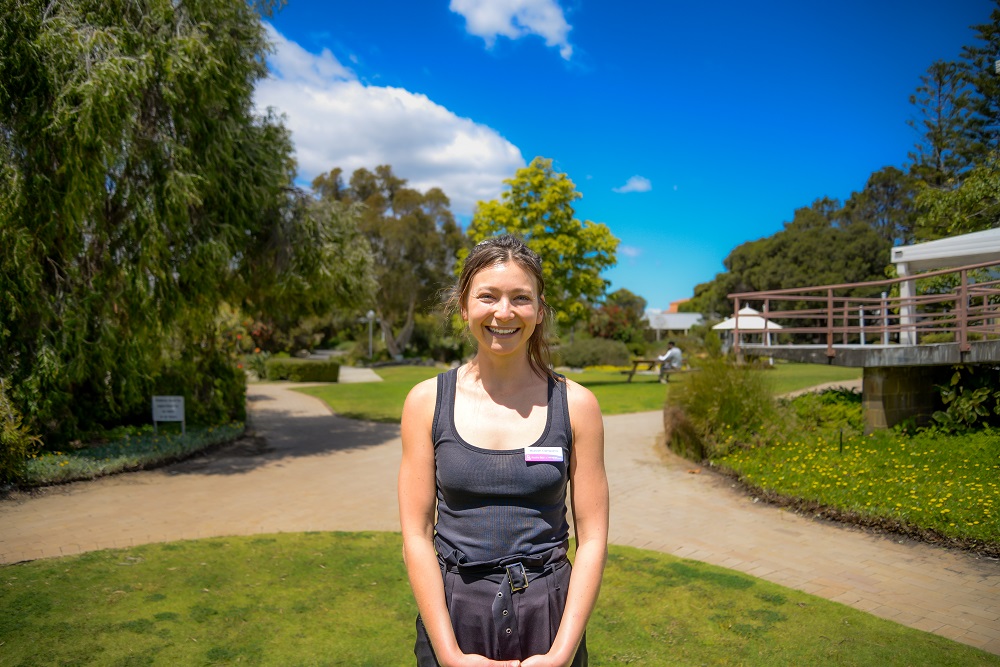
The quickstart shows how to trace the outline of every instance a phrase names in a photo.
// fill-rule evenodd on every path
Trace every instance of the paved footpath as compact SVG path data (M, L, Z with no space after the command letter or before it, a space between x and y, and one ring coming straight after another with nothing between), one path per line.
M0 502L0 564L106 548L212 536L304 531L355 530L399 531L395 486L400 456L399 426L352 421L332 415L321 401L291 390L287 384L250 386L251 426L257 437L166 468L56 487L34 495L17 496ZM758 502L733 488L730 481L669 453L663 446L660 412L605 417L608 471L612 497L611 542L656 550L731 568L1000 654L1000 562L894 537L877 536L834 523L814 520Z

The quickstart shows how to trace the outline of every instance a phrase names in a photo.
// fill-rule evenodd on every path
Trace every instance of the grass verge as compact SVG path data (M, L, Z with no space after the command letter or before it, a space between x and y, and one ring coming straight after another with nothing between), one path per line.
M1000 558L1000 433L991 430L961 435L948 435L932 430L909 434L893 431L880 431L867 435L828 429L802 432L795 439L754 448L735 448L711 462L735 474L751 491L772 502L853 523L910 535L927 541L965 548Z
M68 451L45 452L28 461L25 479L20 484L25 487L41 486L95 478L106 475L135 470L179 460L210 447L234 440L244 433L245 426L239 422L217 427L186 429L186 434L182 435L178 424L174 433L168 432L172 426L160 427L161 433L154 435L150 426L138 431L111 438L106 442Z
M393 533L306 533L208 539L103 551L0 568L0 663L14 666L63 664L114 665L325 665L378 666L411 664L415 608L400 558L401 536ZM587 632L593 665L871 665L1000 665L1000 657L828 601L732 571L655 552L611 546L602 595Z

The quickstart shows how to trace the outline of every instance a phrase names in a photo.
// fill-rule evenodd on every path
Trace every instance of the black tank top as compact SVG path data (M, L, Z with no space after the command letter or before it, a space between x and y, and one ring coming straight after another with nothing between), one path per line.
M453 369L437 377L437 394L432 433L435 456L438 516L435 528L435 546L440 557L453 566L491 562L512 555L538 555L566 542L569 530L566 515L566 493L572 444L572 434L566 397L566 382L549 379L546 424L541 437L529 447L559 448L562 461L528 461L525 448L500 451L480 448L463 440L454 426L454 412L458 369Z

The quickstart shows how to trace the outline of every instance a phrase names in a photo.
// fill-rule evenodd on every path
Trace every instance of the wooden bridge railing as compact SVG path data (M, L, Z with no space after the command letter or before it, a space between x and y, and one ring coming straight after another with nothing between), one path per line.
M734 339L735 352L739 355L743 334L761 334L763 345L800 345L825 345L828 358L836 355L836 347L852 345L915 345L921 342L957 342L962 352L968 352L970 339L1000 338L1000 260L880 281L729 294L734 303L735 322ZM769 330L740 327L739 309L748 304L756 308L765 319L783 327ZM914 282L919 289L900 290L900 284ZM916 296L901 297L900 291Z

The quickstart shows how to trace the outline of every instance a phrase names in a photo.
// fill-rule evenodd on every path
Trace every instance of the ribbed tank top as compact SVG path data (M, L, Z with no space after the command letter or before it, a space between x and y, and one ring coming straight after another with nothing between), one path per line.
M537 555L565 543L569 530L566 514L566 493L572 444L572 434L567 403L565 382L548 379L547 422L541 437L530 447L559 447L563 450L562 462L527 462L524 448L500 451L480 448L463 440L453 425L458 368L439 374L432 434L436 469L438 516L435 528L435 545L439 556L451 565L467 565L490 562L512 555Z

